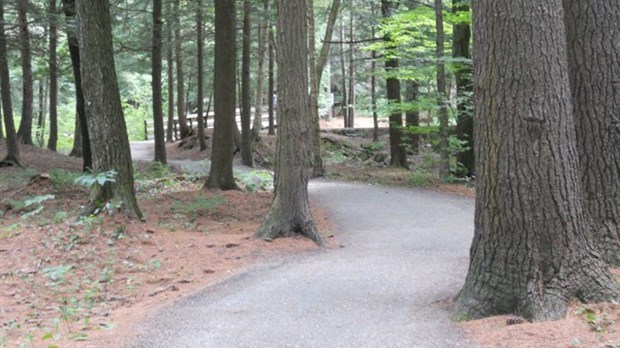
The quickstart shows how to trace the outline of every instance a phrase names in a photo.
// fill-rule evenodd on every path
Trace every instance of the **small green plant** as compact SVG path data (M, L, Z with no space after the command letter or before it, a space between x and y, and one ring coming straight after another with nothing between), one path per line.
M423 187L431 185L433 183L434 179L433 175L427 171L423 170L417 170L412 173L411 174L409 179L410 183L414 186Z
M42 270L44 276L48 277L53 283L65 283L67 273L75 266L71 265L61 265L54 267L47 267Z
M587 306L583 306L575 311L575 314L584 316L583 317L590 327L591 330L598 333L607 332L609 328L615 324L614 320L610 318L608 314L602 311L598 311L591 307Z
M55 199L55 195L38 195L40 196L29 197L25 199L23 205L23 209L29 208L33 210L27 211L29 212L22 213L21 218L26 219L36 215L40 213L44 208L42 203L48 200Z
M83 175L75 179L75 184L83 186L90 188L96 184L103 187L107 183L112 183L116 181L115 179L117 172L113 170L96 174L92 173Z
M360 144L361 148L368 151L373 152L381 151L385 149L386 145L386 143L384 142L371 142L373 143Z
M236 178L245 189L251 192L261 191L268 191L273 190L273 181L274 181L272 173L268 171L258 170L254 170L247 172L237 172L235 175Z
M75 184L76 179L81 175L74 172L65 171L65 170L54 169L49 171L49 179L53 186L57 189L61 189L69 187Z

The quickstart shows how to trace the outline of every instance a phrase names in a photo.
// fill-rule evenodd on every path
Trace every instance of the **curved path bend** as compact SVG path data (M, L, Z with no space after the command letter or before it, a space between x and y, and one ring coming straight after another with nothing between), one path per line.
M449 313L437 303L455 295L464 281L468 263L468 252L473 233L473 200L429 191L342 183L319 180L311 182L310 195L330 212L341 248L300 254L258 266L181 300L169 307L161 309L136 328L138 335L127 347L184 347L419 347L423 348L474 347L449 319Z

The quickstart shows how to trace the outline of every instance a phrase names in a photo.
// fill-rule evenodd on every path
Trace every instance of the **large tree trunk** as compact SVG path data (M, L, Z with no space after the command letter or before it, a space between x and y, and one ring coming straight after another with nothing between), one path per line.
M22 78L23 82L22 91L23 95L22 100L22 109L21 120L18 132L18 139L22 144L33 145L32 135L33 113L33 79L31 58L30 37L28 25L27 11L28 7L28 0L18 0L18 12L19 30L22 71Z
M577 153L569 86L565 35L561 0L539 2L506 0L474 1L474 47L475 121L477 169L475 231L467 280L456 301L457 317L470 319L513 312L534 321L562 318L566 313L568 302L575 298L587 302L620 299L620 292L599 253L582 205Z
M571 0L564 0L565 20L567 32L569 71L576 124L577 146L580 162L580 172L585 205L595 225L595 236L607 262L613 265L620 265L620 26L620 3L616 0L604 0L596 2L587 2Z
M50 0L48 17L49 15L49 80L49 108L50 130L47 148L53 151L57 151L58 127L58 114L57 110L58 104L58 83L57 60L57 31L57 9L56 4L57 0Z
M175 22L175 51L177 74L177 114L180 133L180 137L184 138L188 136L190 132L187 122L185 106L185 96L184 79L182 42L181 27L180 19L181 15L180 10L180 0L175 0L173 12L177 19Z
M255 234L259 238L269 240L282 236L301 234L313 240L318 244L322 244L321 238L317 231L310 211L308 198L309 160L311 153L311 135L308 114L309 110L307 47L307 33L306 29L307 17L307 5L305 0L293 0L289 1L279 1L278 38L279 51L277 57L279 70L278 79L278 91L280 112L278 137L277 142L275 196L269 213Z
M93 187L89 206L84 210L84 214L89 214L100 208L102 204L114 198L121 203L121 210L130 217L142 219L142 214L137 204L134 187L133 171L127 131L122 108L114 64L111 21L109 9L109 0L80 0L76 2L79 23L79 47L82 60L81 70L87 122L93 154L93 173L116 172L115 182L108 182L103 185Z
M269 13L271 12L270 5L270 0L263 0L263 10L264 12L258 30L257 38L258 40L258 60L255 97L255 110L252 128L252 140L255 141L259 139L259 134L262 127L262 117L263 109L262 109L264 98L264 91L265 69L264 69L268 35L267 34L269 26Z
M217 0L215 4L215 46L214 69L214 108L215 114L213 140L213 147L210 172L205 185L208 188L218 188L224 190L237 188L233 174L233 152L235 123L235 89L236 47L236 21L235 0Z
M196 7L197 43L197 92L198 114L198 129L197 136L198 138L200 151L206 150L207 146L205 138L205 125L206 121L203 117L204 110L204 64L203 60L204 44L203 39L204 33L202 0L197 0Z
M172 37L174 22L174 16L172 9L171 2L168 0L166 7L166 45L167 81L168 100L167 119L166 142L174 142L176 134L174 128L174 75L174 56L173 35Z
M81 62L78 38L77 19L76 13L75 0L62 0L65 16L67 23L67 28L68 43L75 85L76 99L76 125L79 129L81 136L78 140L77 136L74 141L74 150L71 152L74 153L76 146L81 145L81 155L83 158L83 171L93 170L92 157L92 153L89 132L87 125L84 96L82 88L81 67Z
M241 147L241 156L242 164L252 167L254 164L252 149L253 139L251 129L251 95L250 65L251 27L251 14L252 4L250 0L243 0L243 33L241 75L241 129L242 136Z
M19 159L20 157L17 136L13 119L13 115L11 95L10 76L7 55L7 45L5 29L6 28L4 14L4 0L0 0L0 96L2 100L3 115L6 134L7 155L0 162L0 166L20 165Z
M372 111L373 123L373 142L379 142L378 129L378 117L377 106L376 83L376 70L377 51L372 49L371 54L371 73L370 71L371 79L371 92L370 90L371 98ZM374 40L376 35L376 31L375 26L372 26L371 31L372 39ZM372 3L371 8L372 16L375 17L376 12L374 3Z
M446 177L450 175L450 153L448 148L449 126L448 104L449 100L447 92L444 56L444 46L443 9L442 0L434 0L436 27L436 48L437 70L437 87L438 95L437 100L439 116L440 155L441 159L440 164L440 177Z
M155 153L154 160L163 164L167 164L163 118L162 78L162 28L163 24L162 15L162 0L153 0L152 29L152 56L151 54L152 80L151 82L152 90L153 112Z
M473 87L471 79L471 62L462 60L471 60L470 48L471 34L471 27L469 23L461 22L453 25L453 41L452 54L454 58L459 59L453 64L456 83L457 103L457 117L456 134L458 139L467 142L468 149L457 153L457 163L461 163L463 171L458 174L470 177L474 176L475 160L473 146L474 140L472 110L471 106L472 102ZM469 2L463 0L452 0L452 8L453 12L470 12Z
M392 112L389 119L390 155L391 153L390 165L394 167L407 167L407 160L405 146L403 140L402 129L403 125L402 114L400 110L400 106L398 106L398 110ZM389 58L385 60L387 99L389 103L397 105L401 102L400 82L395 76L399 68L399 63L397 58ZM392 1L388 0L381 0L381 9L383 17L386 18L393 16L396 4ZM387 36L384 39L390 49L394 49L391 37Z

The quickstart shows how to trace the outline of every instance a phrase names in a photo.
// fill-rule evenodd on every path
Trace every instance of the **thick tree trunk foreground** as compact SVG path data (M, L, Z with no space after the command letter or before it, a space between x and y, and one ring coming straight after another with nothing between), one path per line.
M300 234L308 237L321 246L322 240L316 229L310 210L308 196L308 186L311 150L311 127L308 115L310 108L308 92L308 64L306 51L307 35L306 26L299 23L306 23L307 5L305 0L279 1L278 38L278 48L277 61L279 69L278 77L279 119L277 137L275 197L270 211L260 227L255 233L257 237L267 240Z
M564 0L565 20L567 31L568 52L572 97L575 115L577 138L584 203L595 225L595 237L606 261L613 265L620 266L620 24L620 0L605 0L594 2L588 2L573 0Z
M109 5L109 0L81 0L76 2L79 21L79 46L81 57L81 66L82 86L85 100L87 124L91 140L93 159L93 173L97 174L113 170L116 171L115 182L108 182L102 187L96 185L91 192L90 203L83 213L91 213L105 203L113 199L120 203L122 212L131 217L142 219L142 214L137 204L134 187L132 161L114 65Z
M541 2L505 0L474 1L474 48L475 120L477 171L475 230L468 276L455 304L456 319L473 319L492 315L514 313L535 321L557 319L565 316L569 301L574 298L586 302L620 299L620 292L599 253L593 239L580 197L581 190L566 58L566 46L561 0Z

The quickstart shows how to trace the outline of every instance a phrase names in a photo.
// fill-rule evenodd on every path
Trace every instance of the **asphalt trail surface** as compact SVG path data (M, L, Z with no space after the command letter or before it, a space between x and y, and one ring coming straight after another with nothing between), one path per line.
M136 324L137 337L125 347L295 347L475 347L449 319L449 314L439 303L455 295L464 281L468 263L468 251L473 233L473 200L429 191L331 182L317 180L310 183L310 193L316 201L328 210L335 225L336 237L343 248L303 253L276 259L250 269L153 313L145 322Z

